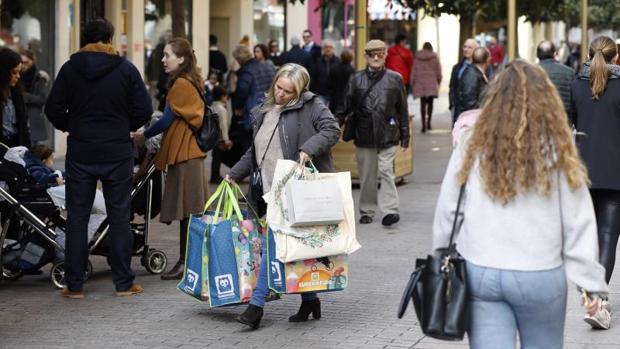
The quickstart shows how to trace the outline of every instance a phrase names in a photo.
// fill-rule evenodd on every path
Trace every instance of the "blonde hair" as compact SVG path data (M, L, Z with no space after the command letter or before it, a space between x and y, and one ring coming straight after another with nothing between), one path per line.
M293 63L289 63L284 65L277 71L270 87L266 94L261 110L265 112L272 109L275 104L275 85L280 78L286 78L290 79L294 86L295 90L295 96L289 103L289 105L295 104L299 99L303 92L308 89L310 82L310 77L308 71L303 66Z
M473 129L473 133L465 151L464 162L458 174L458 181L461 185L466 182L474 163L479 160L480 174L483 180L485 192L494 200L506 204L518 194L533 190L544 195L549 195L553 178L558 171L564 172L572 191L588 183L587 172L578 155L567 121L567 117L557 90L541 68L521 60L515 60L506 66L490 84L480 116Z
M605 91L610 71L606 65L611 62L616 55L618 51L617 45L615 43L612 39L606 36L600 36L591 43L589 50L589 57L591 58L592 62L590 74L590 84L592 92L592 99L598 100L601 94Z
M233 58L241 65L242 65L248 61L253 58L253 53L250 49L250 48L244 45L240 45L236 46L232 53Z

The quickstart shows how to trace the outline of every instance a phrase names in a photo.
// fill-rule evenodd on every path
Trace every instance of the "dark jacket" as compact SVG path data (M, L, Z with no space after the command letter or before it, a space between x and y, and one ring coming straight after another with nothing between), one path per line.
M291 63L295 63L301 65L306 68L312 76L313 63L311 54L305 51L299 46L293 46L290 50L282 54L281 62L282 64Z
M340 136L340 130L336 120L326 106L312 92L305 92L296 104L283 108L281 113L278 128L281 148L285 159L299 161L299 152L303 151L312 157L313 162L319 172L336 172L331 155L330 150L338 141ZM239 181L250 174L253 164L252 153L253 147L250 147L240 160L231 170L229 174L234 180ZM266 114L257 107L252 111L253 125L253 137L255 137Z
M455 108L455 117L457 118L463 112L473 109L479 108L481 104L482 95L488 83L483 73L475 65L471 65L466 68L460 80L457 95L457 102Z
M579 152L588 169L588 174L591 181L591 189L605 189L620 190L620 138L620 67L613 65L608 65L611 73L608 79L606 88L598 100L593 100L591 90L589 78L590 74L590 62L585 62L582 71L572 83L572 119L577 131L576 141Z
M10 147L20 146L31 147L30 131L29 128L28 118L24 101L24 97L21 86L18 85L10 88L11 98L15 109L16 117L16 122L15 127L18 133L11 139L6 139L2 132L0 132L0 141ZM2 124L2 105L0 105L0 128Z
M220 50L216 49L209 49L209 69L212 70L214 69L218 71L223 75L227 72L228 68L227 61L225 56Z
M32 152L26 151L24 155L25 168L29 175L35 179L37 183L46 184L57 184L57 180L58 174L49 168L38 158L31 153Z
M311 58L313 64L316 64L321 56L322 56L322 49L320 45L316 43L313 43L313 45L310 49L310 51L305 51L308 52L310 54ZM301 49L303 49L305 50L306 45Z
M74 161L86 163L105 163L126 160L132 157L132 142L129 131L134 131L149 121L153 112L151 101L139 72L133 64L117 54L108 53L104 44L90 44L71 56L70 60L62 66L50 93L45 108L45 112L50 122L58 129L68 133L66 158Z
M570 105L571 107L571 84L575 77L575 71L568 67L552 59L545 59L540 61L539 65L546 71L551 81L557 89L564 105L566 113L570 116L571 112Z
M232 97L232 105L234 109L243 109L243 121L246 129L251 129L251 120L250 115L253 108L263 101L265 93L269 90L275 74L275 69L273 65L260 62L254 59L251 59L243 64L237 72L238 79L235 92Z
M345 99L344 115L348 118L354 117L355 131L354 143L359 147L385 149L399 144L404 147L409 146L409 127L408 108L404 83L399 73L386 69L384 75L379 72L372 72L365 70L355 73L349 82ZM373 80L381 78L368 94L364 101L360 100L365 91L369 88Z
M339 62L336 66L331 69L329 80L329 89L331 92L331 98L329 108L336 117L341 114L344 108L344 104L347 86L351 77L356 71L350 63Z
M328 60L323 54L318 60L314 67L313 75L311 79L311 85L310 90L314 93L321 96L326 96L331 97L333 92L330 88L330 84L329 81L332 68L333 70L340 63L340 59L334 55Z
M466 60L464 59L452 67L451 76L449 86L449 110L455 107L457 102L457 98L458 90L460 79L458 74L463 64L466 64Z
M46 73L41 73L35 65L29 71L22 74L21 79L25 87L24 100L30 125L31 139L33 143L47 140L48 136L48 125L43 112L43 108L46 102L49 91L49 78Z

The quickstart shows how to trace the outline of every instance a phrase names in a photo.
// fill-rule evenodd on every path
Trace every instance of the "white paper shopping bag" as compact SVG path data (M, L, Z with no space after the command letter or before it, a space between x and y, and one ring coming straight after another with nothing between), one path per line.
M288 202L288 220L292 227L315 225L322 225L337 224L344 220L344 215L343 200L338 183L335 179L300 180L292 179L285 184L286 197Z
M270 192L263 196L267 204L267 210L266 221L272 230L276 244L276 258L285 263L300 260L343 254L348 254L352 253L361 247L356 238L353 195L351 189L351 178L349 172L331 173L309 173L305 171L301 175L302 180L312 181L331 180L337 183L342 197L344 219L338 223L323 225L301 226L293 227L289 219L289 202L285 188L288 181L300 177L299 164L293 161L278 159Z

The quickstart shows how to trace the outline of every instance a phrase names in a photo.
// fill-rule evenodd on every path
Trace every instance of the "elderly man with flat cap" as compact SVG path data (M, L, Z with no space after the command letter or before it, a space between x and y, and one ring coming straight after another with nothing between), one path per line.
M387 45L381 40L371 40L365 45L366 69L358 72L350 79L345 100L345 107L338 117L346 122L344 140L354 140L360 183L360 191L359 208L361 216L360 223L365 224L372 223L377 205L383 215L382 222L383 226L390 226L399 221L399 200L395 182L394 161L399 145L404 152L409 145L409 127L405 85L400 74L385 68ZM380 178L381 188L377 189L377 178Z

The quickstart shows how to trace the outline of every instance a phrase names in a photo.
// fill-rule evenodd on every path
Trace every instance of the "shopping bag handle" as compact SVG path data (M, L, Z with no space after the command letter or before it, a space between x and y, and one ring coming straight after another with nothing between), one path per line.
M219 185L214 193L210 196L205 205L203 212L207 212L207 211L216 200L221 197L224 190L225 186L227 183L224 179Z
M239 192L237 188L233 189L227 182L225 188L227 193L226 204L224 204L228 206L225 211L225 216L224 214L225 219L230 219L234 213L239 221L243 220L243 216L240 209L238 201L238 197L237 193Z

